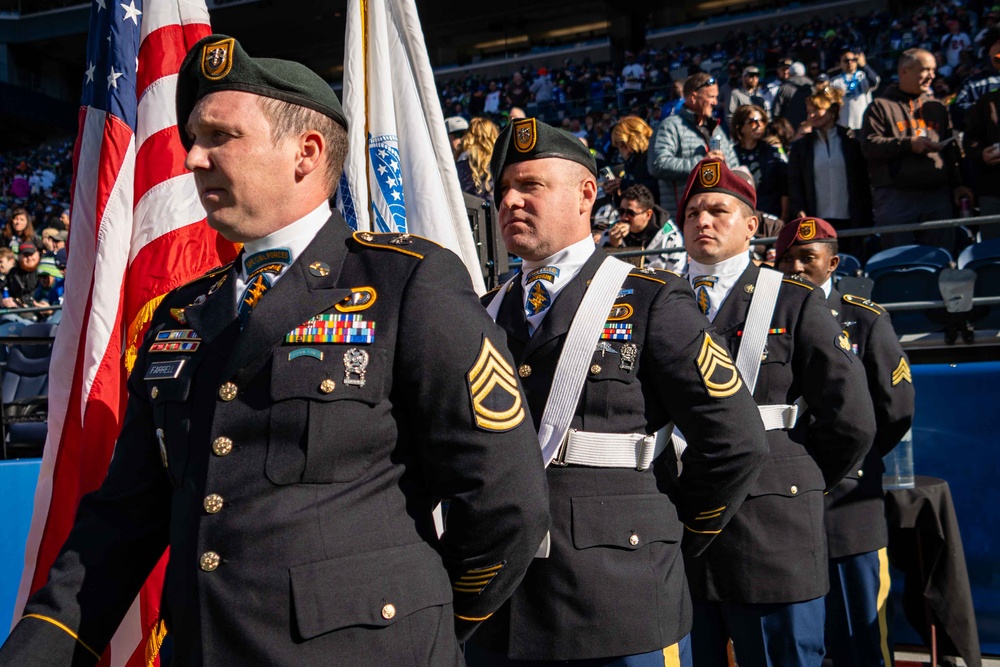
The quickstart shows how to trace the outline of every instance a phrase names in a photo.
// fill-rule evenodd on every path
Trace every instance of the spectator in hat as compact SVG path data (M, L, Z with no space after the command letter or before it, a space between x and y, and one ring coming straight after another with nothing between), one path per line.
M783 220L788 219L787 160L777 148L763 139L768 120L767 112L759 104L739 106L733 117L732 134L734 142L734 149L740 165L745 166L754 179L757 195L757 209Z
M445 124L451 145L453 156L457 161L462 151L462 140L469 127L469 122L464 118L460 116L452 116L445 119Z
M529 87L529 91L533 96L535 102L541 106L549 104L552 99L552 94L553 84L548 71L546 68L539 68L536 77Z
M473 118L469 125L469 129L461 141L461 153L456 164L462 191L472 195L487 198L492 193L493 183L489 168L493 146L499 133L498 127L489 119L482 117Z
M54 305L62 303L64 288L64 273L56 266L54 257L41 257L36 272L38 280L38 284L33 294L33 301L36 306ZM51 321L55 311L39 311L36 315L36 321Z
M29 308L35 306L33 296L38 284L37 268L40 261L40 254L36 246L30 242L25 242L20 245L16 265L8 274L6 287L8 295L0 301L5 308ZM11 321L34 322L37 317L33 314L17 314L9 313L1 317L0 321Z
M62 250L57 251L54 257L56 262L57 267L65 272L67 263L67 248L60 249Z
M843 91L843 102L840 109L838 125L853 130L859 130L862 124L864 112L873 99L873 93L878 87L881 81L877 73L867 62L865 55L862 51L847 50L840 57L841 72L830 80L830 86Z
M1000 27L994 26L984 34L981 44L985 52L986 61L981 72L971 77L961 85L953 103L950 107L951 116L954 127L959 128L966 128L966 119L973 105L982 97L992 91L1000 89Z
M12 249L13 251L18 252L21 244L27 242L34 243L35 239L35 232L31 218L25 208L14 208L11 218L7 222L3 230L3 243Z
M788 184L790 203L790 216L796 218L811 216L827 220L838 230L872 226L872 207L866 162L859 143L846 128L837 124L842 97L842 90L831 86L819 90L807 100L808 117L801 131L801 137L792 143L789 157ZM844 238L842 242L847 252L863 257L864 244L857 238Z
M67 232L58 230L52 227L48 227L42 230L41 237L42 253L44 258L54 256L58 250L65 247L65 243L68 236Z
M726 126L730 128L730 135L735 141L739 140L738 135L732 131L732 118L738 108L747 105L755 105L762 108L767 107L760 86L760 70L755 64L743 68L742 79L742 86L733 89L726 110L725 118Z
M732 144L712 114L718 102L718 87L716 79L705 73L699 73L688 77L684 84L684 106L679 113L673 115L662 121L655 132L648 158L648 163L650 174L659 179L660 205L673 214L684 189L688 175L697 163L706 157L713 157L735 167L738 163Z
M793 127L798 128L806 118L805 100L812 92L813 80L807 77L805 67L801 62L794 62L789 69L790 75L781 85L776 95L772 109L772 115L776 117L785 118L791 123Z
M775 72L775 77L766 84L761 90L761 94L764 99L765 107L769 112L773 112L773 105L780 88L790 75L790 68L793 62L790 58L783 58L778 61Z

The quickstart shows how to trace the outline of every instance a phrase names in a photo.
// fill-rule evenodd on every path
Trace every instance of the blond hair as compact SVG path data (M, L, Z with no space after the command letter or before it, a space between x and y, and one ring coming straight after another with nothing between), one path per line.
M496 124L484 117L477 117L470 120L469 128L462 139L461 148L467 154L474 184L477 191L482 194L491 192L493 188L492 177L490 171L490 162L494 145L499 134L499 129Z
M653 132L649 125L639 117L631 115L622 118L613 128L611 134L613 143L624 144L634 153L640 154L646 152L649 146L649 140Z
M828 84L821 86L817 86L812 95L806 100L817 108L824 111L831 108L839 109L842 103L844 91Z

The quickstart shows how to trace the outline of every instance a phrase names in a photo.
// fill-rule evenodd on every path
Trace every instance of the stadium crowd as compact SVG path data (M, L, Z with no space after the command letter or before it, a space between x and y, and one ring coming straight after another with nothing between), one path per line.
M0 282L2 311L0 322L17 321L59 321L60 311L23 311L19 309L41 307L62 303L69 227L69 192L72 173L72 142L67 141L24 151L10 151L0 154L0 223L3 227L0 243Z
M763 224L759 236L774 236L784 222L807 214L829 220L839 230L1000 213L1000 198L991 196L1000 177L1000 128L996 88L1000 88L1000 5L932 2L899 15L884 11L814 20L803 26L750 27L729 33L721 42L625 53L625 67L567 59L561 69L521 67L509 77L452 79L441 84L441 100L466 193L484 195L490 191L483 131L494 134L513 118L529 115L562 127L586 143L602 168L603 205L595 207L594 234L607 247L628 248L679 247L675 202L692 167L707 155L716 154L731 167L742 167L754 177ZM981 229L843 239L842 249L863 261L881 248L915 242L942 246L953 253L998 228L984 224ZM683 253L659 255L659 266L683 268Z

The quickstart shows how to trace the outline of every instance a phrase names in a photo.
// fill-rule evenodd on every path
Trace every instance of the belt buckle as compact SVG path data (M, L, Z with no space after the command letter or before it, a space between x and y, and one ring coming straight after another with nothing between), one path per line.
M555 455L550 463L550 466L565 467L569 464L565 463L565 458L568 447L569 435L577 430L572 428L567 431Z

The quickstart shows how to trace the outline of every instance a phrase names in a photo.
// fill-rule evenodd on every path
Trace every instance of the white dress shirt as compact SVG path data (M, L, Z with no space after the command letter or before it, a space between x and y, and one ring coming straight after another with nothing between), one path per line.
M702 276L714 276L718 278L715 285L707 288L710 300L710 306L706 315L710 322L714 320L721 306L731 290L750 263L750 256L749 252L740 254L714 265L702 264L690 257L687 272L687 277L693 288L695 279Z
M302 218L262 238L253 240L243 244L244 258L264 250L280 248L284 248L290 250L290 265L299 256L312 241L318 232L330 217L331 211L328 201L324 201L320 206ZM237 274L236 283L236 301L238 306L246 286L246 278L245 267L241 265ZM284 275L285 271L272 278L272 287Z
M544 267L554 267L558 269L559 273L552 282L542 281L550 296L553 305L558 294L580 271L594 252L596 247L592 237L589 232L585 238L573 244L542 260L536 261L523 260L521 279L523 290L523 298L522 309L526 304L529 288L526 278L533 270ZM533 334L552 307L551 305L541 312L531 316L527 316L529 334Z

